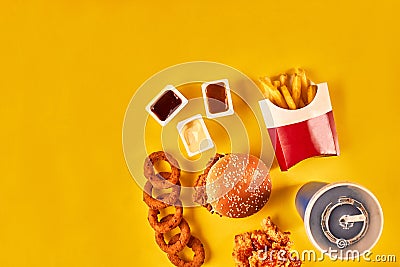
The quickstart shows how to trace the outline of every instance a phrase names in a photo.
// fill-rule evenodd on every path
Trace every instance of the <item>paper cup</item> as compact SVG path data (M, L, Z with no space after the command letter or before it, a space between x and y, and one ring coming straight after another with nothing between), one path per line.
M312 244L322 252L328 254L331 258L342 259L351 259L359 257L369 251L378 241L382 232L383 226L383 213L380 204L374 195L367 189L357 184L345 182L335 183L330 184L322 182L309 182L301 187L296 196L295 202L297 210L303 219L307 235Z

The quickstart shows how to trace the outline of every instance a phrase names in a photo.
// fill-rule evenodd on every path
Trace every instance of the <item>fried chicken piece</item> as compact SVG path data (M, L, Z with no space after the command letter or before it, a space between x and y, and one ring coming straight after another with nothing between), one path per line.
M267 218L262 221L262 230L256 230L237 235L235 237L235 246L232 255L236 263L236 267L271 267L275 266L282 267L299 267L302 263L299 259L295 258L290 254L290 250L292 243L289 238L290 232L281 232L276 225L271 221L270 217Z

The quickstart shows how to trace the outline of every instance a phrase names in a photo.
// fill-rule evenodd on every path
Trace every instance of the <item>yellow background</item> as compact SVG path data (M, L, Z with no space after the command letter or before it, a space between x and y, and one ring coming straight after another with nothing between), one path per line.
M12 1L2 0L0 7L0 266L170 266L169 261L154 242L153 232L146 219L147 209L140 190L131 177L124 162L121 140L122 124L125 110L136 89L149 77L164 68L179 63L196 60L217 61L239 69L252 78L284 71L294 66L303 66L315 82L328 81L342 154L338 157L308 159L282 174L276 167L272 172L273 192L270 201L262 211L247 219L235 221L210 215L204 209L186 209L185 214L195 234L205 243L207 257L205 266L232 266L231 252L234 234L257 228L262 218L269 215L285 230L291 230L296 250L312 249L293 204L295 192L300 185L310 180L334 181L349 180L365 185L378 197L383 208L385 221L383 235L372 254L395 254L400 258L398 221L399 183L397 169L400 146L398 141L400 113L398 79L400 64L399 17L400 1L241 1L136 1ZM306 262L305 266L360 266L366 263L337 263L326 260L321 263ZM370 263L366 266L393 266L389 264Z

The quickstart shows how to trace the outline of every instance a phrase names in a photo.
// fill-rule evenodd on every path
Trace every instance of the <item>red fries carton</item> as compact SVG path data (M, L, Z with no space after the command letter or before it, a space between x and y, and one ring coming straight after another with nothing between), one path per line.
M316 156L327 156L340 155L339 146L329 93L327 83L322 83L318 85L317 92L313 101L303 108L292 110L284 109L277 106L267 99L259 101L259 103L270 137L275 149L275 154L281 170L285 171L299 162L305 159Z

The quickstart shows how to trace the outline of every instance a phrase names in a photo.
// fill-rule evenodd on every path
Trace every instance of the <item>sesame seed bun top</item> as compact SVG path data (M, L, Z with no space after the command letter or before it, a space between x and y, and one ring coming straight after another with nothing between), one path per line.
M269 175L269 170L265 164L259 159L253 155L241 154L229 154L219 159L213 166L208 173L206 183L206 188L207 202L210 203L214 211L223 216L234 218L241 218L249 216L259 211L268 201L271 191L271 181Z

